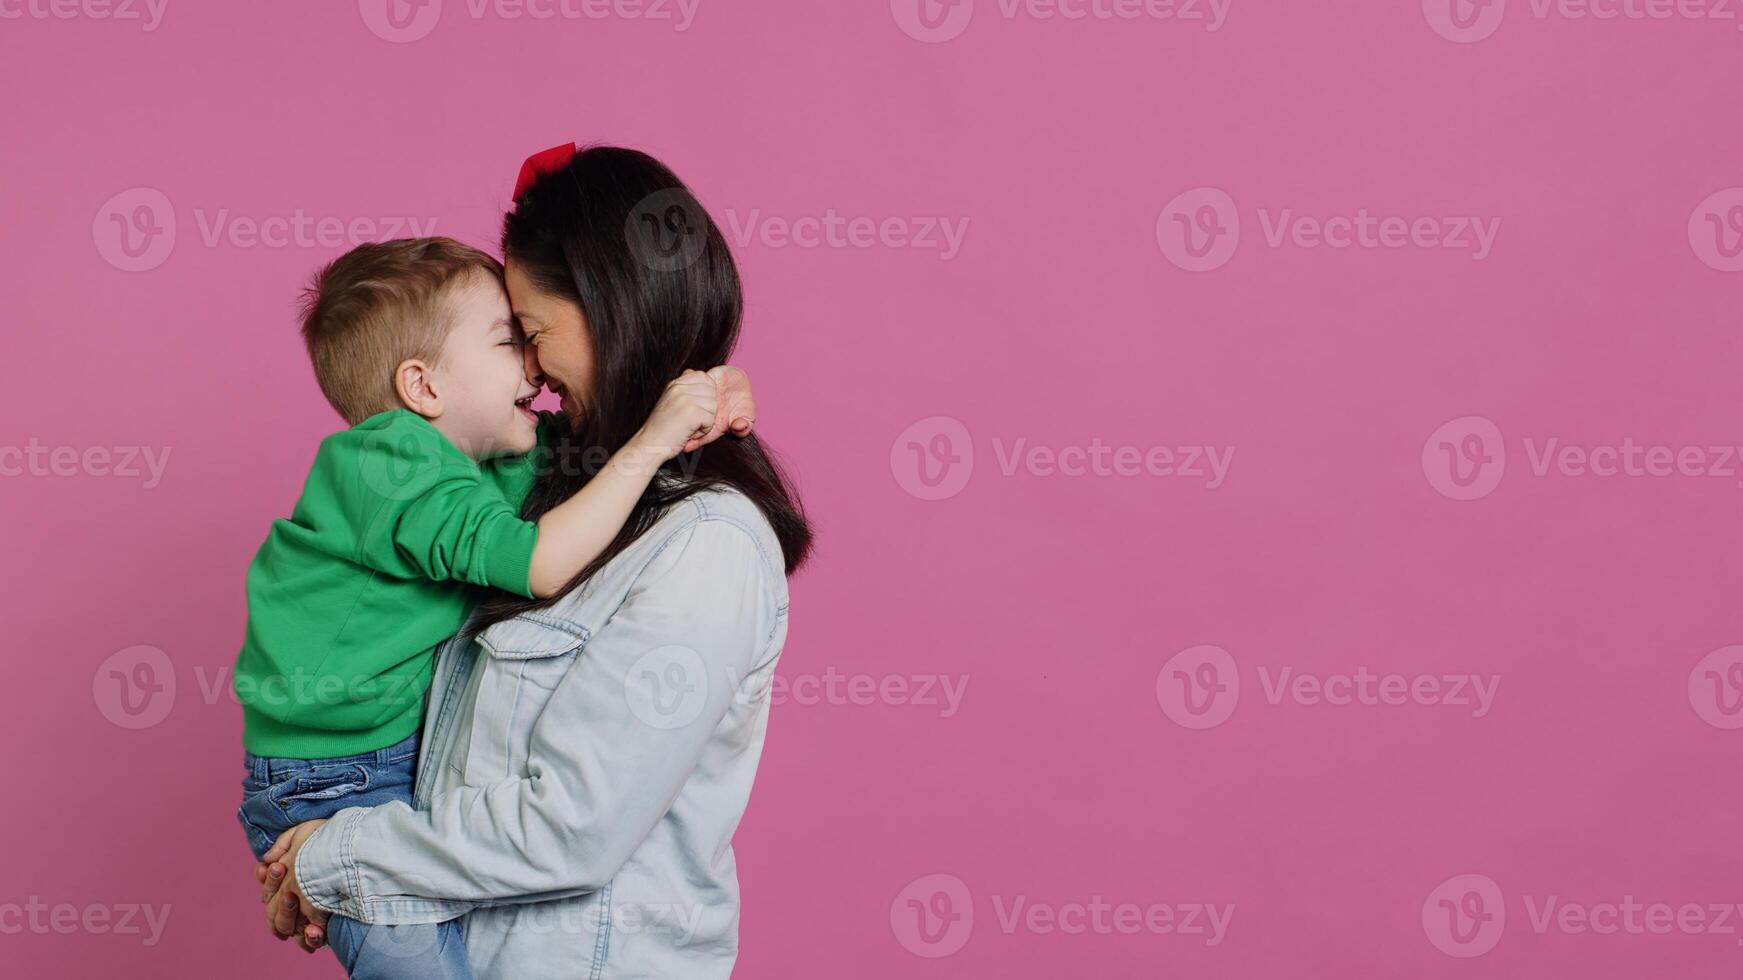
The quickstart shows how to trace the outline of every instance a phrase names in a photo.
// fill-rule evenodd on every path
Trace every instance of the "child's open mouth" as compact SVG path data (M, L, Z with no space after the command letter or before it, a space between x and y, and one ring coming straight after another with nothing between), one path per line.
M537 415L532 407L532 403L536 397L536 392L535 395L531 395L518 399L514 402L515 406L530 419L537 422Z

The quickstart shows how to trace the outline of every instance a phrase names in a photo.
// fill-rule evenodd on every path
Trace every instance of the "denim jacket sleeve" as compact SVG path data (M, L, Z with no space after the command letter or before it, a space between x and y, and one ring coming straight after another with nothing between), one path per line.
M531 730L525 775L441 792L421 811L401 803L343 810L304 844L295 871L305 894L316 906L368 922L422 922L456 917L476 906L545 901L601 889L617 872L669 810L729 712L739 680L752 670L776 622L778 600L760 543L738 522L703 517L676 531L629 585L621 603L566 670ZM646 705L640 673L675 656L703 674L684 697L701 699L683 708L689 723L673 727Z

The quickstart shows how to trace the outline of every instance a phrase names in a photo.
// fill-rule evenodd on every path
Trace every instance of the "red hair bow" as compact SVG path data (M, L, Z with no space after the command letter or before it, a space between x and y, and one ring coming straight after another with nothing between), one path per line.
M578 151L574 143L568 143L546 149L530 156L523 162L511 197L512 201L518 201L540 176L551 173L568 165Z

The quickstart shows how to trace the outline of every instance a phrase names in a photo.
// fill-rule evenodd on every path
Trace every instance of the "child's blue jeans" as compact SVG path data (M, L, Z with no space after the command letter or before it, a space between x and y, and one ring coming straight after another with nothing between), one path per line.
M258 861L284 831L303 821L327 818L347 807L380 805L396 800L410 804L420 736L415 734L398 743L375 751L347 757L311 760L261 757L245 752L246 775L243 781L243 802L237 813ZM470 980L472 975L466 958L459 921L409 925L371 925L334 914L326 924L328 943L354 980Z

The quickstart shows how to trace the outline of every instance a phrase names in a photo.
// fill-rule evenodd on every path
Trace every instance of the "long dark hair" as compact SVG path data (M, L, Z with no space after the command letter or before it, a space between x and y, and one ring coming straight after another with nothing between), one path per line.
M686 186L665 166L644 152L596 145L577 152L568 165L540 176L504 218L502 244L505 258L524 270L537 288L572 300L584 311L593 338L594 378L579 424L558 438L550 465L540 475L526 501L522 516L534 520L573 494L641 427L668 382L687 369L704 370L727 362L736 343L742 315L741 281L723 235ZM769 521L780 544L789 575L804 561L813 536L802 506L770 450L754 434L742 438L729 435L666 464L643 495L614 541L562 590L566 595L648 530L672 506L706 487L731 487L747 496ZM554 602L496 593L482 603L475 628Z

